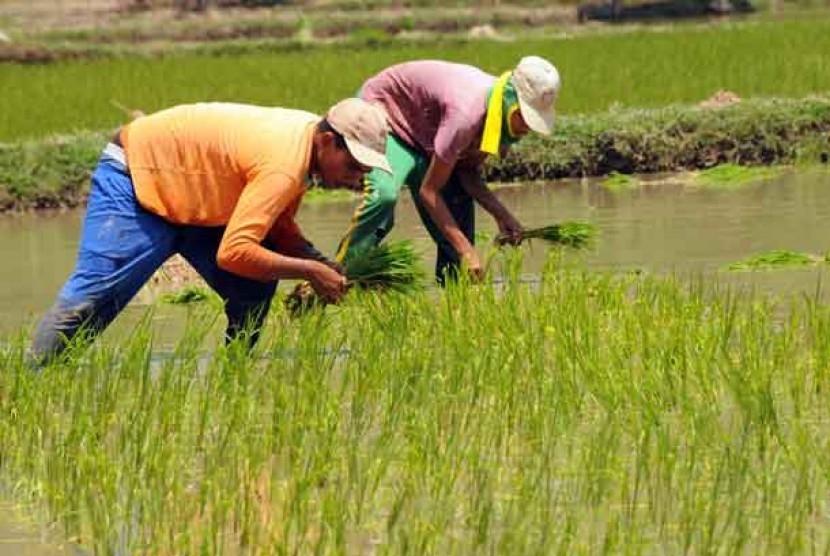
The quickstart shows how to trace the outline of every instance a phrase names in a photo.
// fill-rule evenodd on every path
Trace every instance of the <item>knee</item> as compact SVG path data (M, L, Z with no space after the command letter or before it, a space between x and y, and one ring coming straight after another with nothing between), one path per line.
M31 357L38 365L44 365L62 353L73 341L79 333L86 330L89 334L95 327L96 304L92 301L88 300L77 302L59 299L43 316L35 332L30 352Z

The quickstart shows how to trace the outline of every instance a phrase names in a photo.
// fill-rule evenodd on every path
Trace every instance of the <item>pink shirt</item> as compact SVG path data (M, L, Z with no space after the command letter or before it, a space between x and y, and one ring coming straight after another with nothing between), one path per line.
M363 86L360 96L368 101L380 103L388 113L391 130L406 143L451 164L456 162L459 158L477 152L485 120L487 95L496 81L495 77L472 66L441 61L413 61L390 67L368 80Z

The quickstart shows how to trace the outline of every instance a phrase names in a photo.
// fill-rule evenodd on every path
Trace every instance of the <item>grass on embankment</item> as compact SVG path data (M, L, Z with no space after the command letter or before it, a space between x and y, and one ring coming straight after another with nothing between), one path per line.
M672 107L656 110L614 111L606 114L559 118L555 132L550 138L528 137L504 160L490 162L485 169L490 180L511 181L601 175L616 172L628 174L700 169L727 163L751 165L791 164L800 162L825 163L830 159L830 100L816 98L801 100L767 100L749 101L715 110L686 107ZM109 133L82 133L43 141L30 141L0 145L0 210L70 206L83 202L98 153L108 138ZM730 183L747 174L727 165L727 171L718 170L707 179L716 179L718 173L727 173ZM330 194L314 192L312 199Z
M4 110L0 111L0 141L10 141L81 129L101 129L123 123L123 113L111 104L111 100L149 112L185 102L220 100L295 107L321 112L338 100L355 93L364 80L385 67L404 60L434 58L473 63L496 75L512 67L525 54L539 54L555 62L564 80L559 107L560 114L605 112L611 107L648 107L697 102L724 88L742 97L771 96L797 97L830 90L830 18L813 21L772 22L681 28L661 33L642 31L558 39L386 45L382 48L309 47L296 51L244 53L244 45L217 56L190 54L159 59L131 58L94 62L60 63L42 66L0 65L0 89L3 93Z
M564 270L551 263L536 290L520 283L518 273L501 287L453 288L438 294L354 298L345 305L291 323L276 304L255 358L220 346L206 359L199 351L203 330L216 316L196 314L173 359L153 361L151 331L140 326L125 345L99 345L34 377L23 365L25 340L12 338L0 350L0 476L20 502L33 501L56 522L56 530L101 554L363 553L473 554L628 553L825 553L830 547L827 492L830 463L830 313L826 305L802 298L787 309L757 295L740 295L708 281L685 284L675 279Z

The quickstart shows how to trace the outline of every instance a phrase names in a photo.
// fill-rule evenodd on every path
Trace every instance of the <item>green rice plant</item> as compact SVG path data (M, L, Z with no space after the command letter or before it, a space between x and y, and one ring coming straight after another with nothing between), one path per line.
M422 259L410 240L384 242L364 251L346 262L344 268L348 286L362 290L391 291L404 294L409 294L422 289L425 274ZM308 282L302 282L285 298L285 305L289 313L294 316L304 314L315 307L321 307L326 304L316 294Z
M756 270L772 270L782 268L804 267L827 262L827 256L822 257L811 254L784 250L774 250L753 255L741 261L735 262L728 265L727 269L733 271Z
M404 240L385 242L363 252L345 262L344 268L349 284L362 289L376 289L397 291L403 293L410 293L422 287L424 276L422 260L411 241Z
M292 322L280 309L271 312L259 345L249 354L240 343L199 351L206 328L196 319L174 353L158 352L150 320L139 324L127 338L101 337L96 345L33 374L26 366L27 330L0 341L0 484L15 486L10 493L75 549L94 554L338 554L367 552L437 554L705 553L812 554L830 549L830 530L826 524L829 454L830 309L821 297L780 301L752 291L732 289L711 276L625 275L566 264L554 250L536 284L530 285L509 273L499 289L452 282L444 289L397 296L357 290L337 309Z
M597 233L596 226L590 223L573 221L536 228L522 230L519 242L537 239L543 240L549 244L576 249L585 249L594 243ZM499 235L496 241L500 244L505 244L508 240L507 236Z
M384 44L384 48L350 47L348 68L342 64L342 46L324 47L295 46L293 50L267 43L228 45L221 52L206 46L203 54L185 48L173 56L122 56L109 59L36 65L4 64L0 70L0 90L4 90L4 109L0 114L0 141L11 141L85 129L108 129L123 123L123 115L107 102L111 97L149 113L180 103L211 100L221 100L301 108L321 113L339 99L352 95L368 77L390 65L412 59L443 59L474 64L496 75L514 66L528 51L553 60L566 82L559 108L563 114L606 113L610 107L639 108L698 103L720 89L732 90L745 99L756 97L801 97L830 89L830 72L818 71L830 46L830 20L815 18L811 20L757 22L747 25L715 24L704 27L677 27L661 33L643 29L622 33L608 33L562 38L522 38L508 42L496 41L444 42ZM621 64L619 60L637 60L635 64ZM727 140L720 152L731 149ZM677 138L686 137L682 126ZM621 166L608 170L630 171ZM96 82L92 91L85 84Z

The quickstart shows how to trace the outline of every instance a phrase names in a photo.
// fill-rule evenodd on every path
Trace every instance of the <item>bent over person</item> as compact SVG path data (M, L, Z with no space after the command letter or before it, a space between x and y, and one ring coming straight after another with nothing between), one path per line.
M381 105L386 111L391 130L387 142L386 152L393 174L373 170L367 177L363 198L349 228L338 249L337 261L345 261L382 240L393 227L395 207L400 189L405 186L409 188L420 216L437 245L436 278L442 284L447 273L464 261L474 276L481 276L482 266L474 247L474 200L494 217L502 234L514 240L519 238L522 226L483 183L481 165L488 154L505 154L508 148L531 130L544 134L552 131L555 101L560 88L560 77L555 67L542 58L531 56L522 59L513 71L504 73L498 78L472 66L441 61L414 61L392 66L366 81L359 94L361 98Z
M254 344L280 278L307 279L319 295L332 302L344 295L346 283L338 265L327 259L304 237L294 218L310 177L331 188L359 188L363 175L373 168L390 171L384 154L387 128L384 110L359 99L347 99L332 107L324 119L304 111L225 103L206 103L178 106L138 119L121 129L105 148L93 175L76 267L36 331L32 352L35 361L42 364L63 351L82 326L94 336L105 328L155 272L172 255L179 252L223 299L228 323L225 339L232 340L248 325L253 332L248 342Z

